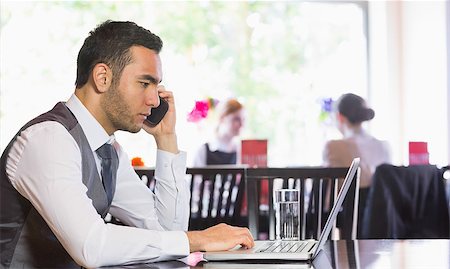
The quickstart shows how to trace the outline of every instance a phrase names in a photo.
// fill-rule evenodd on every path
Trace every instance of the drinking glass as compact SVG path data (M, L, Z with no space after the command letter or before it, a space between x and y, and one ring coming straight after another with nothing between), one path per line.
M299 211L300 207L299 202L299 195L300 193L298 189L279 189L274 191L275 212L276 226L276 240L299 240Z

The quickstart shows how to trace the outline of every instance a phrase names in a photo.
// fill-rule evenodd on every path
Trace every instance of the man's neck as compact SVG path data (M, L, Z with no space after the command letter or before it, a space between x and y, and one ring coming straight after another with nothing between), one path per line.
M109 123L107 117L103 111L100 102L100 95L93 93L96 91L93 89L89 89L87 84L81 88L75 90L75 94L80 101L91 114L99 123L105 130L109 135L113 135L116 130Z

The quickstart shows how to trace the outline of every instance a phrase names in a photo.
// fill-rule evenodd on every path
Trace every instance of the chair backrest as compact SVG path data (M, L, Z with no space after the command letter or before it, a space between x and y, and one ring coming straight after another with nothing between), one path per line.
M300 205L305 205L300 207L300 239L318 238L325 224L328 213L332 206L338 193L340 185L348 172L348 168L310 167L298 167L296 168L251 168L247 169L247 184L248 214L249 228L255 238L261 238L260 234L267 233L270 240L275 238L275 217L273 201L273 188L298 188L300 191ZM338 225L341 233L340 238L345 239L356 239L359 186L359 171L354 177L358 177L353 181L338 217ZM264 210L260 203L261 190L260 192L261 181L268 181L269 188L268 195L268 209ZM268 222L268 227L262 226Z
M155 170L152 168L145 168L135 167L135 171L143 182L152 190L154 190L154 183L155 185L154 176Z
M445 186L447 203L449 211L449 217L450 215L450 166L446 166L441 168L442 176L444 183ZM450 230L450 227L449 228Z
M189 229L194 230L204 229L219 223L224 222L232 225L243 226L247 226L247 221L245 217L241 216L241 211L245 186L245 168L234 168L214 167L210 166L205 168L188 168L186 173L190 184L191 198L190 205L191 209Z
M190 204L189 230L197 230L204 229L219 223L224 222L232 225L247 226L247 218L241 215L241 211L245 187L245 169L237 167L211 166L201 168L187 168L186 174L186 178L189 182L191 195ZM144 180L149 188L153 190L155 182L153 179L154 175L154 169L143 169L135 168L136 172L142 180Z
M397 166L386 164L382 164L376 168L373 178L371 188L367 200L362 228L361 237L371 239L399 239L422 238L449 238L450 234L449 202L446 192L446 178L445 174L449 167L440 169L434 165L425 165Z

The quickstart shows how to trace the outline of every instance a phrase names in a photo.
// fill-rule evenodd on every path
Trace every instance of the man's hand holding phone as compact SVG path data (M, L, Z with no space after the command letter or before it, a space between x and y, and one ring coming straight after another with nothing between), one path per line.
M179 151L177 146L177 142L175 130L176 117L173 93L165 90L164 86L160 85L157 90L160 100L160 106L151 109L151 113L144 122L143 129L154 136L158 149L168 151L177 154Z
M159 124L167 112L169 107L168 103L163 98L159 97L159 106L151 109L151 114L147 117L146 122L150 127L154 127Z

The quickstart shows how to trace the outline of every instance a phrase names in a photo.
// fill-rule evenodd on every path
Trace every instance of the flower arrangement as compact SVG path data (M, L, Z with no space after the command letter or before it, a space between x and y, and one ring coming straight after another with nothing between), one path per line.
M331 116L333 111L333 107L334 101L332 98L322 98L320 101L321 108L319 116L319 121L323 123L326 123L330 121L331 120Z
M187 121L190 122L198 122L204 119L208 116L208 112L216 107L219 102L218 100L210 97L207 98L203 100L195 101L195 105L191 112L188 113L187 117Z
M132 158L131 162L132 164L132 166L143 166L145 165L141 157L136 157Z

